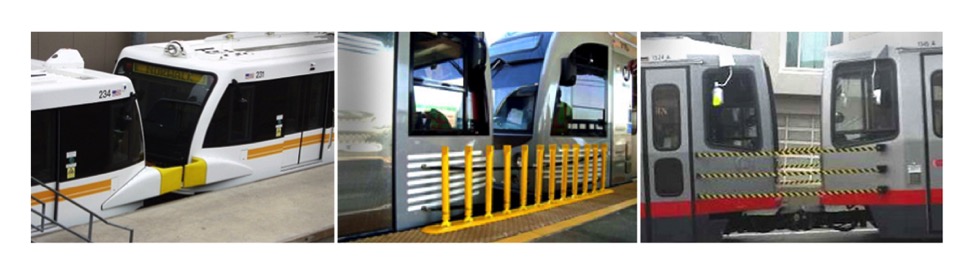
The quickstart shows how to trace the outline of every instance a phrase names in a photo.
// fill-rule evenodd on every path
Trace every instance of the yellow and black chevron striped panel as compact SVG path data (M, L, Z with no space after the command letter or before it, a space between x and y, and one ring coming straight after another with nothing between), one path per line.
M845 153L876 152L881 152L885 151L885 145L881 144L875 145L846 148L834 148L808 147L788 148L775 151L738 152L701 152L694 154L698 158L719 158L742 157L767 157L791 155L815 155L822 154Z
M871 189L860 189L838 190L801 191L776 192L766 193L755 193L733 194L698 194L698 198L706 200L723 199L746 199L769 198L784 198L807 197L816 197L828 195L844 195L861 194L880 193L878 189L873 188Z

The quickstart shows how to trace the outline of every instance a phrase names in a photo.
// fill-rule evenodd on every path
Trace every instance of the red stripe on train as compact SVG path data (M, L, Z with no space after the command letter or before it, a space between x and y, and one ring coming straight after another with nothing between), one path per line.
M891 190L883 194L876 193L864 194L832 195L823 195L820 199L821 203L827 205L924 205L927 203L926 190L921 189L919 190ZM932 204L942 204L943 196L943 189L931 189L930 200Z
M751 198L747 199L728 199L696 200L696 215L700 215L735 212L764 209L772 209L777 208L780 204L779 199L775 198ZM650 203L650 208L649 213L652 218L659 218L691 216L691 205L689 201L676 201L674 202L660 202Z

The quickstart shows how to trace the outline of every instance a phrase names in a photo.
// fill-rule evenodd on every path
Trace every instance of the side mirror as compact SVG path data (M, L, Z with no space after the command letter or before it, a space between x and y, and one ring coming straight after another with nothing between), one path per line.
M562 86L574 86L576 82L577 68L575 63L569 58L562 58L561 61L562 66L561 67L561 73L559 85Z

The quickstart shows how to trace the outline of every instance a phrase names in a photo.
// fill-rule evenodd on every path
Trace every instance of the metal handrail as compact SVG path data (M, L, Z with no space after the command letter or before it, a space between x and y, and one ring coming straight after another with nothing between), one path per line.
M41 205L41 213L46 213L46 203L32 195L31 194L31 199ZM42 218L39 230L36 225L35 227L32 223L31 226L34 227L36 231L43 232L46 226L46 220Z
M31 177L32 181L50 191L54 194L54 199L57 200L61 198L88 213L89 213L88 232L88 238L84 238L75 232L66 228L66 227L49 218L42 214L40 216L44 219L48 220L53 223L79 237L88 242L91 242L92 228L93 228L94 218L96 218L105 224L120 229L125 230L129 232L129 243L133 242L134 238L134 230L123 226L112 223L97 214L54 189L34 177ZM38 212L32 209L32 212Z

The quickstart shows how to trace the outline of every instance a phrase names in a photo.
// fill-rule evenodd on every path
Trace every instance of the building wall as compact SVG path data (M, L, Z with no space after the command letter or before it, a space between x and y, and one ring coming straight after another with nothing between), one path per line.
M173 40L193 40L227 32L151 32L143 33L121 32L31 32L31 59L45 60L59 49L64 48L78 49L85 61L86 68L107 72L111 72L119 54L124 47L132 45L138 41L145 41L142 43L167 42Z

